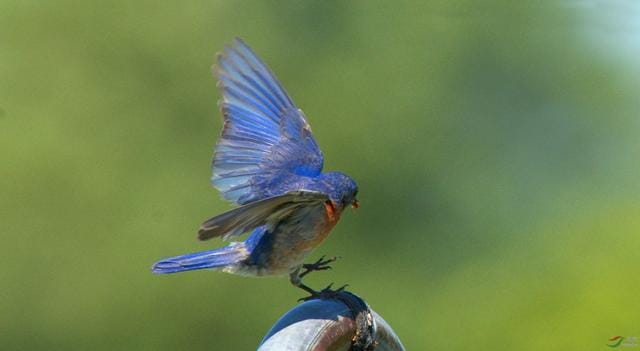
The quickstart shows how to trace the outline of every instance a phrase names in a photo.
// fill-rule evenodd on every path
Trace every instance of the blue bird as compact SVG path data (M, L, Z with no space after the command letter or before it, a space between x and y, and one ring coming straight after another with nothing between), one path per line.
M237 39L217 57L218 65L214 70L222 96L219 102L223 118L223 130L214 152L211 181L224 197L241 206L204 221L197 235L201 241L217 237L227 239L251 232L244 242L233 242L222 248L167 258L155 263L152 268L154 273L164 274L201 269L213 269L235 274L253 276L288 275L292 284L314 295L318 293L302 283L302 277L312 271L330 268L327 264L336 259L319 260L313 264L303 264L305 259L328 235L338 221L344 209L349 206L358 207L356 181L341 172L323 172L323 155L316 142L303 112L297 108L271 71L242 40Z

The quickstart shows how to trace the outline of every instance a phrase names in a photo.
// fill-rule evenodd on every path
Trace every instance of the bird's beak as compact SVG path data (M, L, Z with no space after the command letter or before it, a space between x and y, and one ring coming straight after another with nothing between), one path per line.
M355 198L351 205L351 207L355 209L359 208L360 205L358 200L356 199Z

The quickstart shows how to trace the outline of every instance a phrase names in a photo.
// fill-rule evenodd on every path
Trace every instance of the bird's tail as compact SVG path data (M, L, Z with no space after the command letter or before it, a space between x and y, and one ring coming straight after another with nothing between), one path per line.
M152 266L153 273L160 274L166 274L199 269L208 269L223 268L235 264L248 257L249 253L244 243L238 242L234 242L227 246L213 250L194 253L162 259Z

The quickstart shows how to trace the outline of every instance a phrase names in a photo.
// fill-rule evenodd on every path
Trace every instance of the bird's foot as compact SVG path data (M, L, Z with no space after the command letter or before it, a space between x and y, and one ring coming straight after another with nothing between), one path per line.
M320 291L316 291L309 288L305 286L304 290L310 293L310 296L298 299L298 302L304 302L315 299L330 299L334 297L339 293L345 290L346 287L348 287L348 283L342 286L337 289L331 289L333 282Z
M310 264L303 264L304 271L299 274L300 279L301 278L314 271L318 271L332 269L332 268L329 264L337 260L339 257L334 256L330 258L325 260L325 256L324 255L315 262Z

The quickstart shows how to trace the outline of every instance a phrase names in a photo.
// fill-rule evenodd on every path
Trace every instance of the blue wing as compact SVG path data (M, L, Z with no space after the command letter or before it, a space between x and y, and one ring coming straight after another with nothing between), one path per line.
M214 237L222 236L224 239L242 234L260 226L267 225L271 227L275 226L283 218L285 218L295 211L303 207L310 207L324 204L329 198L328 195L319 192L299 190L288 192L282 195L267 198L251 202L211 218L204 222L200 228L198 236L200 240L207 240Z
M302 111L298 109L267 67L244 42L237 38L231 47L226 47L224 52L218 56L217 74L222 95L220 103L224 122L222 135L217 145L214 157L212 182L223 194L226 199L242 204L273 196L274 180L285 182L294 176L315 176L321 173L323 162L323 157Z

